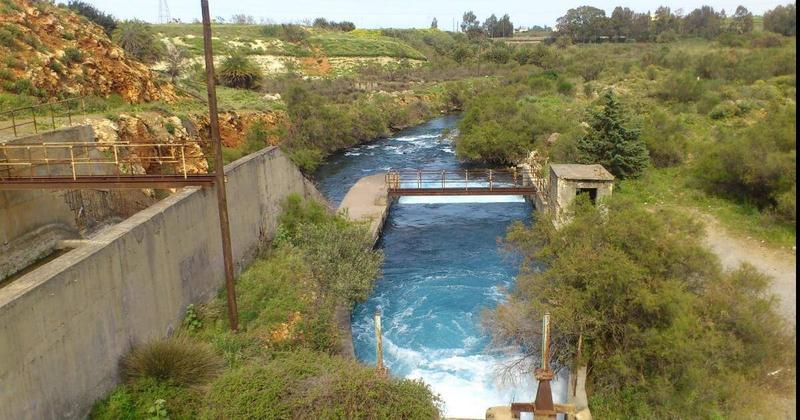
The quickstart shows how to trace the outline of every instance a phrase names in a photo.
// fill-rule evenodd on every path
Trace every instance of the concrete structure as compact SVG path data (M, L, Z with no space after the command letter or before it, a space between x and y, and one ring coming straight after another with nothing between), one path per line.
M342 201L339 207L339 211L346 213L351 220L369 223L369 230L375 244L378 239L389 210L389 206L385 176L381 174L363 177L350 189Z
M384 174L363 177L347 193L340 205L338 211L346 214L350 220L366 223L373 241L373 246L378 240L384 223L389 211L387 188ZM346 305L338 305L335 312L336 321L341 337L340 347L344 356L355 359L355 355L352 336L351 319L351 309Z
M549 210L560 216L572 203L579 194L586 194L594 202L599 202L612 194L614 177L601 165L597 164L591 165L569 164L550 164L550 173L549 177L547 199Z
M39 191L0 191L0 280L12 275L53 252L58 241L64 239L73 239L79 237L79 230L73 212L70 208L65 197L66 191ZM48 132L37 135L10 140L6 144L64 143L93 141L94 137L93 132L89 126L77 126L66 129ZM14 172L25 173L27 169L18 169ZM7 172L0 172L1 177Z
M108 393L118 382L119 359L134 345L167 336L179 326L187 304L206 301L216 295L224 280L216 200L213 190L191 187L182 190L93 237L91 241L18 279L0 290L0 419L72 419L85 417L93 402ZM271 147L250 155L226 166L229 209L232 226L233 253L238 270L250 263L276 230L282 201L291 193L325 202L317 190L277 148Z

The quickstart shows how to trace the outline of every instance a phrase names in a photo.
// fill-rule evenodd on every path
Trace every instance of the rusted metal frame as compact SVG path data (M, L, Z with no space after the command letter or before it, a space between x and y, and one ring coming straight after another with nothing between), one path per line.
M536 190L532 188L501 188L495 187L494 189L482 188L476 188L474 187L469 189L461 188L429 189L424 188L420 189L389 189L388 194L393 197L406 196L471 196L494 195L530 195L535 194Z
M74 179L70 176L42 178L7 178L0 181L0 190L60 189L116 189L173 188L181 188L189 186L214 186L215 178L211 173L202 175L190 175L185 178L181 175L159 176L129 175L95 176L79 176Z
M235 291L233 262L229 220L228 213L221 139L220 135L216 89L216 80L213 57L211 23L208 0L201 0L203 28L204 55L206 70L206 87L207 87L211 137L214 144L215 160L216 189L218 201L218 208L225 273L228 316L231 330L238 331L238 314Z

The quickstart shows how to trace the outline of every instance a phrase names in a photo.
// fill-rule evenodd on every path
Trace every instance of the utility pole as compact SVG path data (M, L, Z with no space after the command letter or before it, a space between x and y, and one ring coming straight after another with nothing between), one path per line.
M215 172L215 183L217 199L225 274L228 316L231 330L238 331L238 312L236 302L232 250L226 192L224 166L219 125L212 43L211 24L208 0L201 0L203 27L205 62L211 137L213 145L215 158L214 164Z
M538 385L536 397L534 404L534 416L538 419L550 419L555 420L557 413L554 406L550 382L554 378L554 374L550 367L550 356L549 352L550 344L550 314L549 312L544 315L542 322L542 367L535 370L535 376L538 381Z

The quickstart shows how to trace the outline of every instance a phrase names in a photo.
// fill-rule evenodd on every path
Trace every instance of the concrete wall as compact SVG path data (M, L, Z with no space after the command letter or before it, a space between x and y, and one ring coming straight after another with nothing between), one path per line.
M39 191L0 191L0 280L22 269L53 252L55 245L58 240L78 237L78 229L74 216L65 199L65 191L37 190ZM10 140L4 143L14 145L20 144L89 142L94 140L93 132L89 126L77 126L66 129L48 132L37 135ZM15 175L28 173L28 169L19 169L10 173ZM23 148L15 155L8 158L22 158L25 152ZM6 175L6 168L0 167L0 176ZM57 172L66 168L52 168ZM37 168L36 173L40 172L42 168Z
M74 250L22 277L0 291L0 419L67 419L84 417L94 401L108 393L118 382L118 361L133 345L166 336L179 326L185 307L191 303L206 301L216 295L224 281L216 202L213 189L186 188L97 235L90 243ZM295 193L320 200L325 200L277 148L268 148L228 165L226 169L234 257L238 270L249 263L266 240L272 238L276 228L281 203L288 194Z

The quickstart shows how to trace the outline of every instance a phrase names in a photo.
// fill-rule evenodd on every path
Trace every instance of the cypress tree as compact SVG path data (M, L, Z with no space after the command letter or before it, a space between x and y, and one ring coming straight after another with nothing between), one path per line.
M649 155L645 143L640 137L640 129L628 126L628 119L623 108L613 93L609 90L604 95L604 107L600 112L593 111L588 134L581 139L578 144L579 156L581 163L598 163L602 165L618 178L635 178L641 175L649 160Z

